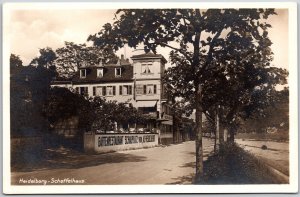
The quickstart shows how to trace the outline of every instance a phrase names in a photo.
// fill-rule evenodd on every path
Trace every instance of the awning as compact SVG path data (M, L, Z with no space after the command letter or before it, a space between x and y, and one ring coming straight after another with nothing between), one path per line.
M138 102L134 103L134 107L138 108L141 107L155 107L155 106L157 102L156 100L154 101L136 101Z

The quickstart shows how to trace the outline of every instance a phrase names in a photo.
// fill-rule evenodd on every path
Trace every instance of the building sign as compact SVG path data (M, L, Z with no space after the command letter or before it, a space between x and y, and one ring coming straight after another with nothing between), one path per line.
M98 147L103 146L107 146L122 145L123 143L123 136L105 136L101 137L98 137Z
M98 139L98 147L110 146L121 145L133 144L144 143L155 142L155 134L148 134L144 135L123 135L117 136L119 135L105 136L99 136Z
M136 94L139 95L143 94L144 88L142 84L137 84L136 87Z
M150 147L154 147L158 145L158 133L125 133L103 134L96 134L92 132L86 132L84 135L84 150L87 151L91 151L100 153L101 152L121 151L125 150L143 148Z

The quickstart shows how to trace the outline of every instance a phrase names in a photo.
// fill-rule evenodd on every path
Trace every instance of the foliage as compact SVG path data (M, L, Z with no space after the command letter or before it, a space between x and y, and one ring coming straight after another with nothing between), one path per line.
M134 123L144 123L147 119L134 108L131 106L126 106L129 104L123 103L118 103L115 101L107 101L103 98L99 97L93 97L95 98L91 99L91 103L93 111L93 126L95 130L98 130L106 132L107 131L114 130L114 124L116 121L118 126L119 126L123 124Z
M119 125L127 123L138 123L144 121L143 117L138 112L135 108L129 107L124 103L118 103L115 101L107 101L104 97L99 97L87 98L83 96L73 92L65 88L55 87L50 90L47 100L45 102L43 114L49 121L52 124L59 120L63 120L69 118L73 116L78 116L79 120L79 127L87 131L94 130L99 130L105 132L112 130L114 130L115 122Z
M35 58L31 61L29 65L37 67L46 67L44 68L55 70L55 61L57 58L56 53L50 47L46 47L39 50L39 56Z
M47 129L47 121L41 117L43 104L47 97L48 92L50 87L50 82L52 78L52 73L47 69L43 67L21 66L17 67L11 75L10 86L10 95L11 127L12 135L26 135L26 133L23 133L24 129L28 131L29 128L38 130L40 132L43 130Z
M87 100L81 95L74 93L67 89L66 88L54 87L55 88L51 88L44 106L43 113L44 115L49 121L52 124L58 121L59 120L63 120L73 116L78 116L79 118L79 127L89 128L91 125L90 121L91 117L91 110L89 101Z
M259 113L255 113L251 115L249 119L246 120L241 122L242 123L241 128L244 132L250 132L263 133L272 132L270 129L273 129L273 132L277 132L275 131L282 132L287 132L289 129L289 91L286 87L286 89L280 91L274 92L272 101L274 102L271 105L267 107Z
M23 63L19 56L14 54L11 54L10 57L10 68L14 68L18 67L23 66Z

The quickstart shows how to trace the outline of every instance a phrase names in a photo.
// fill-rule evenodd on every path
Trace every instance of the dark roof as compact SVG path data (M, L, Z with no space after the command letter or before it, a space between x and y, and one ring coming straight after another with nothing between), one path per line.
M130 65L125 65L119 66L115 64L110 64L112 65L105 65L103 68L103 77L99 78L98 76L97 78L97 67L91 67L85 68L86 70L86 78L80 78L80 75L79 70L76 74L72 80L73 83L88 83L107 82L119 82L132 81L133 79L133 67ZM115 74L115 68L121 68L121 75L120 77L116 77Z
M151 52L147 52L149 53L139 54L141 55L135 55L130 58L133 59L153 59L157 58L162 59L163 62L166 63L167 63L167 60L160 54L155 54Z

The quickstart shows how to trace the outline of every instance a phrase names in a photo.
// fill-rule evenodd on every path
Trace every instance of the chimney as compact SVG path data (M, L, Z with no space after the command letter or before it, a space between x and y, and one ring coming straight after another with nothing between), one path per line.
M98 66L101 67L103 66L103 62L104 58L102 56L98 58Z

